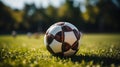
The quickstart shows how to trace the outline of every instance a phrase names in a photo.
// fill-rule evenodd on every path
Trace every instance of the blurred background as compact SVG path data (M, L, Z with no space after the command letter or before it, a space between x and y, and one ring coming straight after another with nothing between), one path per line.
M29 32L33 33L37 32L39 33L43 33L53 24L60 21L64 21L69 22L73 24L81 31L87 33L119 33L120 31L120 0L0 0L0 34L10 34L12 31L16 31L17 33L22 34Z

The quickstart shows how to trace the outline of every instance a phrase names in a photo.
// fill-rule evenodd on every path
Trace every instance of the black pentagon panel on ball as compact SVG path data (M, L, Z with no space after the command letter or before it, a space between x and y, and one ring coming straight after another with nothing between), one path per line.
M76 50L77 50L79 44L77 40L72 46L71 49Z
M68 51L71 47L69 44L64 42L63 44L62 42L62 52L64 52Z
M64 39L62 31L58 32L55 36L55 40L59 41L57 42L62 42Z
M65 32L73 31L72 30L72 28L66 25L64 26L62 26L62 30Z
M48 44L51 44L52 40L53 42L54 36L51 34L46 34L46 40Z
M73 29L73 31L75 35L78 40L80 39L80 32L75 29Z

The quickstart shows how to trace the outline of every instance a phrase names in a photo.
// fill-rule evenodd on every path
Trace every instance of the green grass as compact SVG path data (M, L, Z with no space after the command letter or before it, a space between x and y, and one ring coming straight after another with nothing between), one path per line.
M19 35L15 38L9 35L0 35L0 67L83 67L87 66L88 67L93 66L97 67L106 66L110 66L112 67L116 66L120 66L120 34L84 34L80 42L80 48L76 55L72 57L66 58L61 58L52 56L47 50L43 42L43 39L44 35L41 35L39 39L37 39L33 38L35 37L29 38L25 35Z

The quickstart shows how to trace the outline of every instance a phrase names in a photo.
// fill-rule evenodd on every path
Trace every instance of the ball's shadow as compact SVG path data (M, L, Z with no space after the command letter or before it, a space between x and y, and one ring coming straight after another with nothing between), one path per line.
M63 58L62 56L61 59L67 59L71 58L72 63L73 62L77 62L80 63L84 60L86 62L94 61L93 62L93 64L108 65L115 64L116 65L120 65L120 59L113 58L105 57L101 57L93 55L89 56L89 55L82 56L84 55L75 55L75 56Z

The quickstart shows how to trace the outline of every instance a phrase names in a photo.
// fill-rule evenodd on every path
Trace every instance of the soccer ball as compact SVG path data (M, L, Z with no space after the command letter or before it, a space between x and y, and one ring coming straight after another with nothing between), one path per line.
M81 34L77 28L73 25L71 23L65 22L60 22L56 23L51 26L50 27L46 32L45 36L44 37L44 42L47 48L47 49L52 55L57 56L62 56L62 57L66 56L70 56L75 55L79 48L79 42Z

